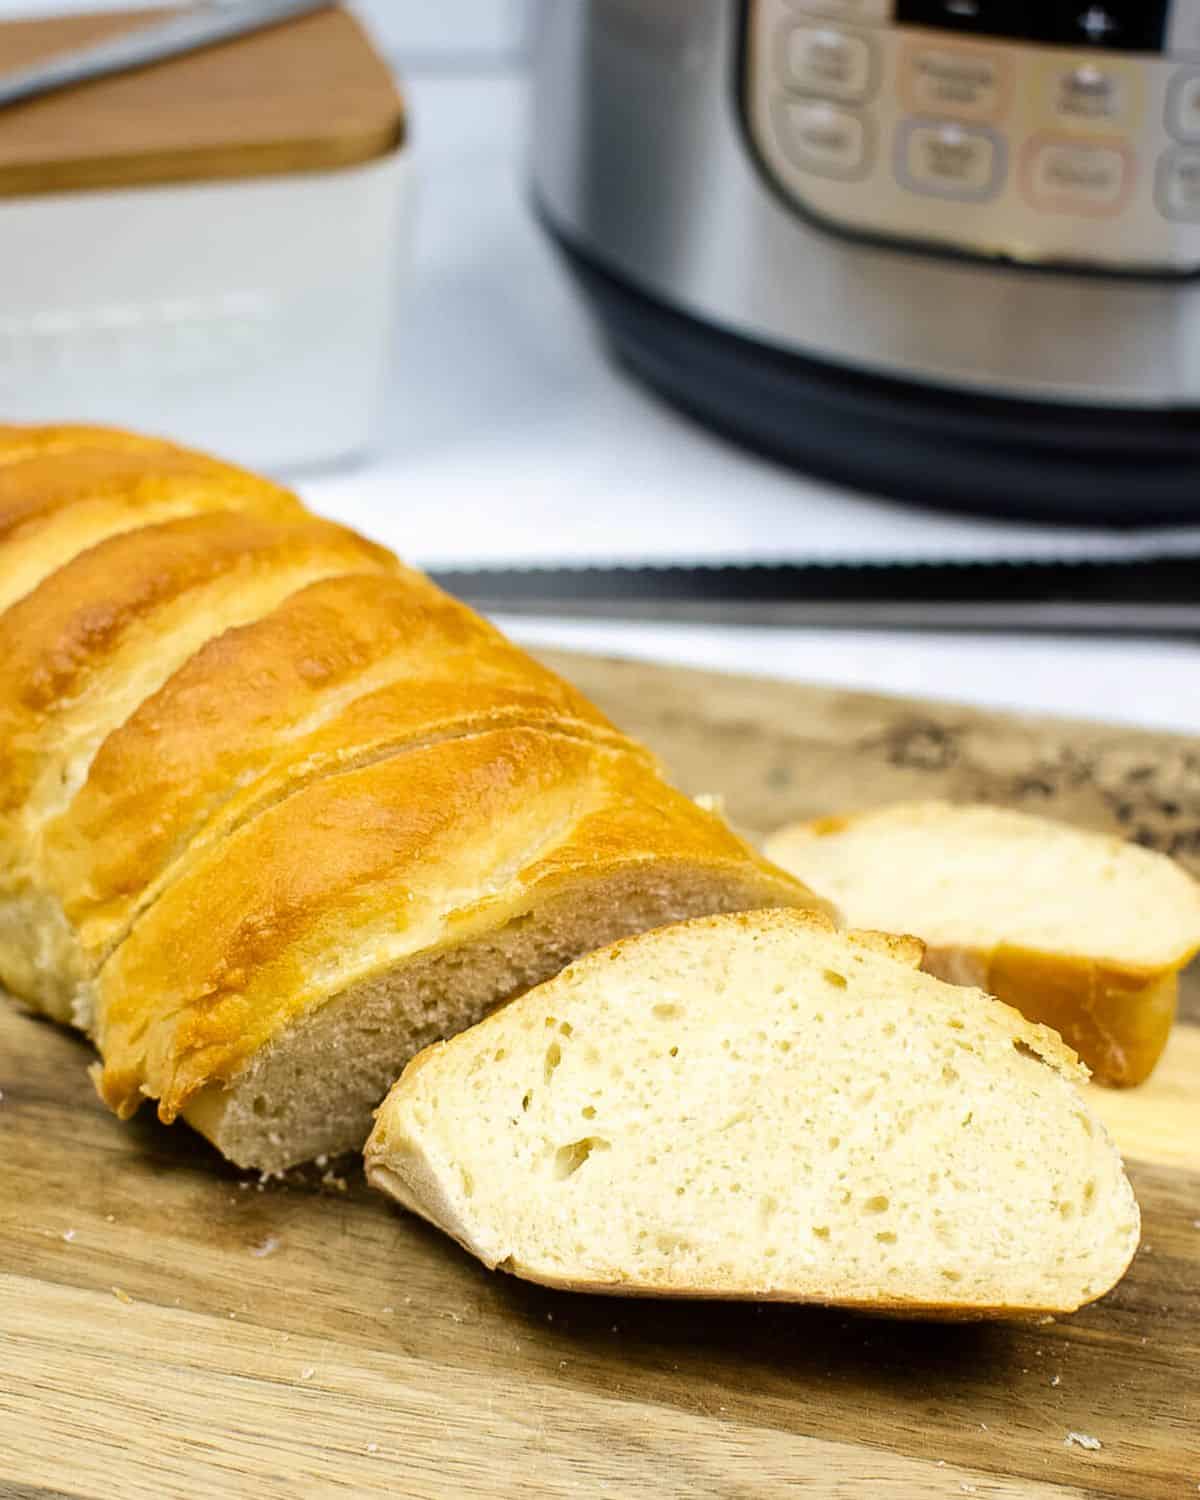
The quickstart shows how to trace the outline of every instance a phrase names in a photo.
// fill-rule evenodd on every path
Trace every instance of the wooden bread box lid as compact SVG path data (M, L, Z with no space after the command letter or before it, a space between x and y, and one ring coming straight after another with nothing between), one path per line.
M397 149L404 139L404 109L390 70L355 19L338 6L132 72L99 79L0 110L0 197L232 179L342 169L372 161ZM0 71L16 70L60 52L97 42L172 13L159 9L0 23Z

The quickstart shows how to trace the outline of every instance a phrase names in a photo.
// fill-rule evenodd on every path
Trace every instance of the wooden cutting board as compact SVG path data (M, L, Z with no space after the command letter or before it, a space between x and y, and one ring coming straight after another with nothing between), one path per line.
M146 1117L124 1126L100 1108L83 1074L89 1048L57 1028L0 1004L0 1495L7 1497L409 1496L818 1497L1183 1497L1200 1487L1200 995L1185 985L1183 1020L1152 1083L1130 1094L1092 1093L1120 1139L1145 1216L1144 1247L1115 1293L1072 1319L1024 1326L922 1326L806 1308L659 1304L557 1294L485 1271L448 1241L368 1191L353 1161L265 1185L242 1178L182 1126L168 1131ZM722 791L734 821L761 832L791 817L922 793L988 797L1143 837L1200 870L1200 744L1168 736L994 716L949 707L595 659L552 658L613 715L659 749L689 791ZM1099 1440L1098 1450L1067 1441L1072 1432Z

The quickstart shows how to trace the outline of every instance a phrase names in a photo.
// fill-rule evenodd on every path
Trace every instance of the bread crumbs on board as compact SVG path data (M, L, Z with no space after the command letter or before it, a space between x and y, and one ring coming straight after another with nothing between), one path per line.
M1064 1441L1064 1445L1068 1447L1076 1446L1087 1451L1099 1451L1103 1447L1101 1440L1091 1435L1076 1431L1069 1431Z

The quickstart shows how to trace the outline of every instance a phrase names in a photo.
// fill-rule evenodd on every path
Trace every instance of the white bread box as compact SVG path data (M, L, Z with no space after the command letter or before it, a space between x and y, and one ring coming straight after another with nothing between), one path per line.
M0 111L0 422L94 421L150 430L270 471L333 462L366 449L389 352L398 287L407 267L411 189L402 104L391 74L352 16L333 8L136 72L104 79ZM157 13L142 11L0 24L0 71L143 24Z

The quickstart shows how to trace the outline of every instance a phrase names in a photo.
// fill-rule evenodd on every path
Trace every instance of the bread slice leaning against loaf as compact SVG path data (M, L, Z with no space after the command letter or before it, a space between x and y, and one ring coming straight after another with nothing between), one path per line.
M1070 1311L1108 1291L1128 1266L1139 1239L1139 1213L1117 1152L1075 1088L1083 1070L1055 1035L980 992L948 985L913 968L921 952L912 940L839 933L817 913L775 911L703 919L644 934L588 956L472 1029L419 1055L388 1095L365 1151L370 1182L440 1227L486 1264L550 1286L610 1293L823 1302L915 1316L958 1318Z
M363 1145L377 1102L414 1052L550 975L579 953L633 931L701 911L823 903L665 782L652 755L620 732L578 693L385 549L310 515L288 491L165 442L96 428L0 429L0 983L41 1011L89 1030L101 1049L100 1094L122 1116L153 1098L166 1122L183 1115L238 1164L269 1170Z
M1077 829L1040 817L992 806L928 801L895 805L844 817L827 817L785 828L768 842L768 855L835 901L850 924L917 933L927 944L926 969L953 982L977 985L1060 1032L1102 1083L1134 1085L1147 1078L1163 1050L1175 1015L1178 973L1200 949L1200 885L1169 858L1118 838Z

